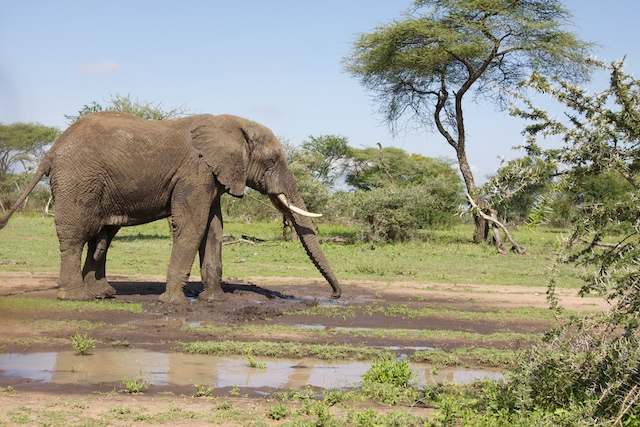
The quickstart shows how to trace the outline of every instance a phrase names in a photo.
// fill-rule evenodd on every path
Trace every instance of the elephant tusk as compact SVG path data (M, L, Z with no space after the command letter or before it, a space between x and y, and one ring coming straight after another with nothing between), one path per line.
M291 211L298 214L303 216L315 218L320 217L323 215L321 214L308 212L293 205L289 203L285 195L281 193L277 197L278 200L286 207Z

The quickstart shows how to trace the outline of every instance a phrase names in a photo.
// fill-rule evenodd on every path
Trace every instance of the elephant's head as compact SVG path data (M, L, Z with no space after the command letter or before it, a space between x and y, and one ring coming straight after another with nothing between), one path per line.
M276 207L286 215L290 223L294 226L307 253L317 268L333 288L333 298L340 298L341 288L321 248L309 217L320 215L308 213L294 178L289 168L281 145L271 130L257 123L236 116L228 115L213 116L203 115L192 131L192 142L204 160L213 170L219 182L224 186L229 194L239 197L243 195L246 186L268 195Z

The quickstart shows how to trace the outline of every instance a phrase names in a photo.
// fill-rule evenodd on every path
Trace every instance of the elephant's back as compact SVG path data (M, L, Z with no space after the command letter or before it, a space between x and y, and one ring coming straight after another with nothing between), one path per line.
M77 121L60 136L50 151L51 165L51 186L54 193L72 192L74 185L79 185L91 192L98 192L102 194L132 192L139 188L141 192L149 183L154 181L160 185L174 174L184 155L184 138L188 133L175 123L175 120L165 121L145 121L125 114L114 112L101 112L89 115Z
M93 159L99 159L103 162L109 162L111 157L122 154L134 157L142 153L154 151L170 145L182 145L183 131L177 120L142 120L127 114L111 111L90 114L80 119L63 132L50 150L54 166L78 160L89 162Z

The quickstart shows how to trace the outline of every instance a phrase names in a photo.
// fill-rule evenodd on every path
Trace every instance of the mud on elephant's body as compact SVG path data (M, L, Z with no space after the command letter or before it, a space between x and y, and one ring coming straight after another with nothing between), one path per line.
M269 129L257 123L229 115L200 115L167 121L144 121L121 113L103 112L87 116L77 121L62 134L45 156L28 188L7 215L0 220L0 229L6 224L12 214L44 175L50 175L51 190L55 201L55 224L60 244L61 260L58 297L62 299L87 299L112 295L116 292L106 281L105 266L108 246L120 227L141 224L168 217L170 221L173 244L166 282L166 291L159 297L162 301L180 303L186 302L183 290L196 254L199 250L204 291L198 297L205 300L217 300L222 298L222 220L219 197L225 192L241 198L246 185L268 195L295 227L310 258L332 287L335 299L341 295L340 286L319 244L293 176L287 166L284 153L277 139ZM88 244L88 254L81 270L81 256L84 244Z

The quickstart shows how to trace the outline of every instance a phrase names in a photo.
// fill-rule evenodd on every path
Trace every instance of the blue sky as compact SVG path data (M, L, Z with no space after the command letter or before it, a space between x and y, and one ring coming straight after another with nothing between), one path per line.
M235 114L266 124L276 134L299 144L308 137L329 134L346 136L353 147L373 146L378 142L428 156L454 158L455 154L439 135L427 132L402 133L393 137L377 112L378 107L355 79L344 72L341 63L357 34L369 32L377 26L401 18L411 0L329 0L308 2L289 0L178 1L148 0L73 1L67 0L0 0L0 122L36 122L64 129L68 124L63 115L76 113L84 105L96 101L104 105L114 94L129 95L140 100L159 102L166 108L184 106L194 113ZM627 56L626 69L633 73L640 65L638 50L640 3L633 0L569 0L565 3L574 13L575 31L584 39L602 44L598 58L609 61ZM469 102L467 106L468 156L478 182L497 168L499 156L511 158L518 154L510 148L522 142L522 123L485 105L475 106ZM593 89L603 89L607 79L603 75L592 84Z

